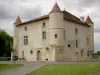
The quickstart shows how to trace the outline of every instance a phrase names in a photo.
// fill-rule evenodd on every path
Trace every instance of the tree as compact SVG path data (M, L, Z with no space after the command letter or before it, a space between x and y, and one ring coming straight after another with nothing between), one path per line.
M0 57L7 56L7 57L11 56L11 52L12 50L11 46L13 45L13 38L9 35L3 30L0 30Z
M100 56L100 51L97 51L97 55Z

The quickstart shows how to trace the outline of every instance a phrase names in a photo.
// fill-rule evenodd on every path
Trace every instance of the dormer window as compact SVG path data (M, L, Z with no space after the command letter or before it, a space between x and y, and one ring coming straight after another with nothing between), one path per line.
M45 28L45 23L44 21L42 27Z

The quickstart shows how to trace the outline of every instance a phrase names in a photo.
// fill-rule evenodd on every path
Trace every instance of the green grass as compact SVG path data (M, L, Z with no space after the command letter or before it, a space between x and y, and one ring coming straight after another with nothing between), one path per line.
M4 69L14 68L20 66L22 66L22 64L0 64L0 70L6 70Z
M26 75L88 75L92 73L100 71L100 63L89 63L87 64L54 64L46 65Z

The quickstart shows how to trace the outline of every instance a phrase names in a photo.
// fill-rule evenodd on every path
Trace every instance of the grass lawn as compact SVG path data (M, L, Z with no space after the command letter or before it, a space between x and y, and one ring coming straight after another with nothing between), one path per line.
M21 66L23 65L21 64L0 64L0 70L3 70L16 67Z
M52 64L46 65L26 75L88 75L92 73L100 71L100 63L89 63L87 64Z

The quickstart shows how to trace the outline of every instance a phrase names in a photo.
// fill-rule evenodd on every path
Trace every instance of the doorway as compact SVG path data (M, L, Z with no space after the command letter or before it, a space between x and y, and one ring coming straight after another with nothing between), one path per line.
M41 55L40 51L37 51L37 60L41 60Z
M24 51L22 51L22 59L24 59Z

